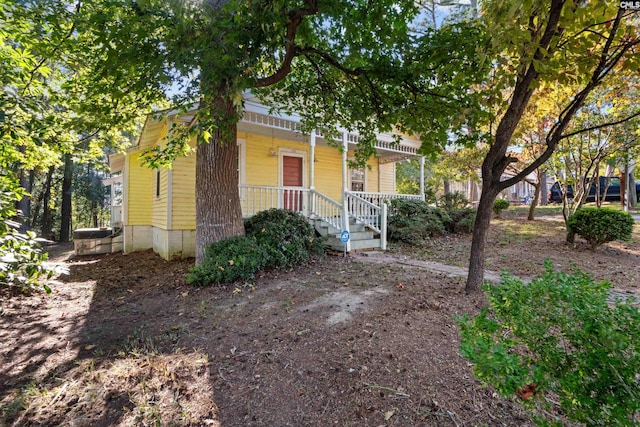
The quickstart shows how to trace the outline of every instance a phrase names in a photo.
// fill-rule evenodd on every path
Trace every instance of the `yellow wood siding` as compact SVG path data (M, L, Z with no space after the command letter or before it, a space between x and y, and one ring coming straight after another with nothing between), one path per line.
M379 192L379 176L378 158L371 158L367 163L366 177L365 190L367 192Z
M395 194L395 163L387 163L379 165L380 181L380 188L379 192L391 194Z
M167 229L167 197L168 177L169 173L167 169L161 168L153 171L152 219L152 225L163 229ZM160 192L159 196L156 195L157 183L156 184L158 170L160 175Z
M172 192L173 196L172 203L172 222L171 229L175 230L186 229L195 230L195 179L196 159L195 152L190 155L176 159L173 164L172 175Z
M154 173L151 169L140 164L139 153L129 155L128 177L125 179L128 184L128 190L127 225L148 225L151 223L152 201L154 194Z
M316 159L319 161L315 163L315 184L316 190L322 193L340 203L342 199L342 155L337 148L325 146L316 146L315 151Z
M278 153L280 149L286 149L299 151L307 153L308 158L309 148L308 144L278 139L265 136L246 133L239 133L237 138L246 139L246 185L279 186L279 166ZM277 155L271 156L269 152L271 148ZM305 167L305 175L308 175L308 163Z

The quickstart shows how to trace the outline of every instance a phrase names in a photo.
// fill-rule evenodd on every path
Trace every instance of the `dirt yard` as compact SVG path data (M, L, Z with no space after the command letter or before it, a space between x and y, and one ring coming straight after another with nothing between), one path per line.
M166 262L150 252L74 258L68 247L54 248L56 259L67 264L71 273L52 282L53 294L1 299L0 314L0 426L153 426L480 426L530 426L533 422L515 399L503 399L474 379L471 366L459 355L456 316L476 313L486 303L482 294L468 296L463 292L464 278L456 275L456 267L466 267L470 236L434 239L417 248L395 248L383 256L329 257L294 271L271 271L251 281L223 287L193 288L183 278L193 260ZM545 257L564 270L574 264L599 279L610 279L621 295L640 293L640 234L637 229L631 242L609 244L593 254L583 242L572 248L565 246L562 221L494 220L490 233L487 268L527 277L541 273ZM425 262L441 262L452 267L435 271Z

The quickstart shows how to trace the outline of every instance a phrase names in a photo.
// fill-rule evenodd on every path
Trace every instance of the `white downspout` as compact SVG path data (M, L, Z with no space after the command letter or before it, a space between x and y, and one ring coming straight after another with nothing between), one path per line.
M343 230L349 231L349 216L348 201L346 192L348 187L347 165L348 145L348 135L347 131L344 131L342 137L343 135L342 158L342 176L343 180L342 187L342 206L343 226ZM346 252L350 252L350 241L345 244L346 246Z

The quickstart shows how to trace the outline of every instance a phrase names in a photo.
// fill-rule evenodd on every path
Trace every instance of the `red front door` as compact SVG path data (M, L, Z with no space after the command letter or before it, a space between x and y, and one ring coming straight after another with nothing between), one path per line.
M303 160L301 157L283 156L282 161L282 181L284 187L302 187L303 183ZM284 201L283 208L295 211L302 211L302 192L295 190L284 190Z

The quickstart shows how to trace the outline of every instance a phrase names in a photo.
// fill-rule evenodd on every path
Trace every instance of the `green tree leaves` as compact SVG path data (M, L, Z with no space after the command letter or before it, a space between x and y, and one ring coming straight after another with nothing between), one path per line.
M640 361L640 350L637 345L640 334L640 311L629 302L621 302L611 305L608 299L609 282L596 283L587 274L577 271L570 274L554 271L548 262L545 274L526 285L516 278L504 275L499 285L489 285L485 287L491 307L473 319L461 318L461 353L474 363L474 370L480 379L495 386L500 393L506 396L518 396L525 406L546 409L537 413L544 414L539 424L546 425L557 420L547 410L551 403L558 401L557 408L572 420L590 425L605 425L628 426L637 425L640 406L637 371ZM554 399L543 399L552 394Z

